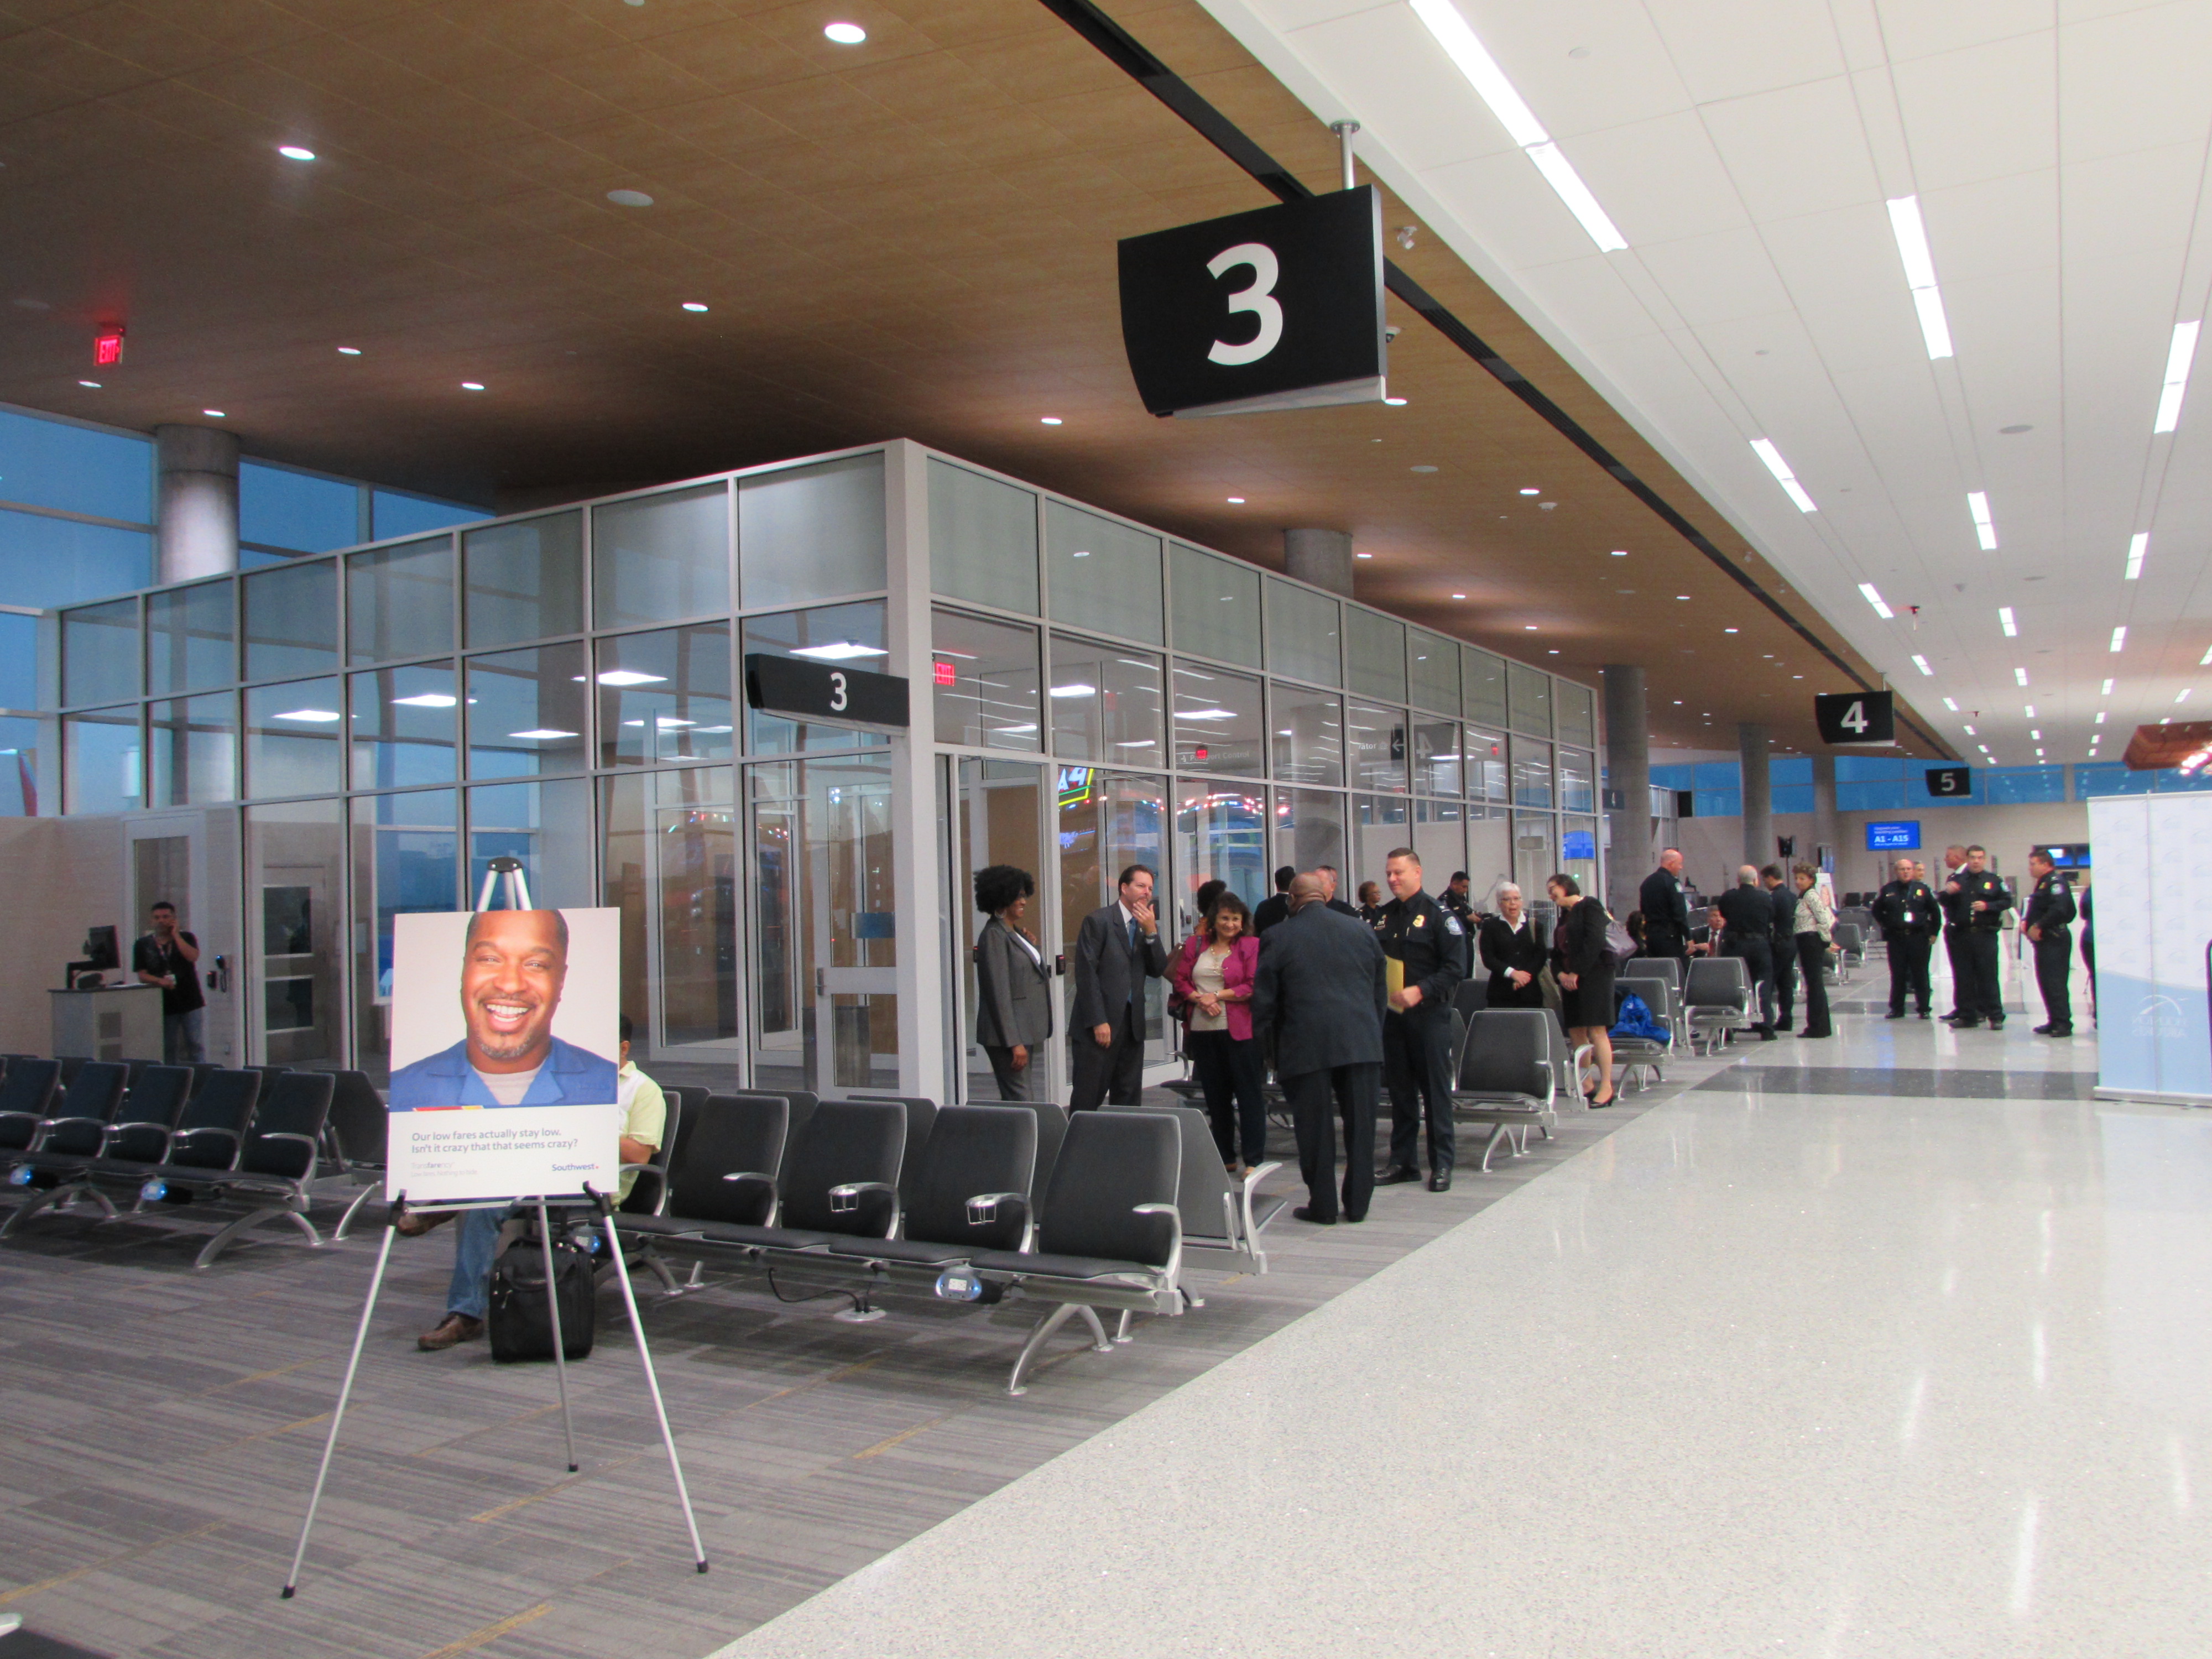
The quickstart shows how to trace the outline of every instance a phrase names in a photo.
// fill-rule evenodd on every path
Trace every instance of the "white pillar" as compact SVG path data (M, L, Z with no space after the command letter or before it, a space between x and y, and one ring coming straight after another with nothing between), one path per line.
M949 974L942 934L944 861L940 857L932 680L932 629L927 457L917 445L902 440L887 445L884 461L888 578L888 672L909 680L911 726L891 741L892 854L896 883L900 1092L941 1101L952 1097L945 1038Z
M1352 596L1353 546L1349 532L1318 528L1295 528L1284 531L1285 568L1287 574L1348 598Z
M239 494L240 446L236 434L221 428L169 423L155 428L159 479L157 516L157 582L166 584L234 571L239 564Z

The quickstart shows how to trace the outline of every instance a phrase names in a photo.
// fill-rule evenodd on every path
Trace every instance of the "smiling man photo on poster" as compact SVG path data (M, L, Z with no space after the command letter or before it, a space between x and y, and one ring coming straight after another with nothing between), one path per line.
M390 1109L395 1117L390 1184L418 1202L485 1197L611 1189L619 1175L616 982L619 916L613 909L514 909L400 915L395 921Z

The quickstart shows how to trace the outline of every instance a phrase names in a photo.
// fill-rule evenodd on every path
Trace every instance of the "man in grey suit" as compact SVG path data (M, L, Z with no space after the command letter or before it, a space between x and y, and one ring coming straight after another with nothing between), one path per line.
M1120 872L1118 901L1087 915L1079 927L1073 955L1068 1037L1073 1051L1073 1086L1070 1111L1095 1109L1106 1100L1115 1105L1138 1104L1141 1089L1146 977L1164 977L1167 963L1153 905L1154 872L1139 863Z
M1292 1212L1298 1219L1334 1225L1340 1216L1329 1116L1332 1101L1342 1121L1346 1165L1341 1196L1341 1218L1352 1223L1364 1220L1373 1188L1375 1125L1383 1055L1383 1022L1389 997L1385 953L1370 927L1328 908L1325 884L1316 874L1303 874L1291 884L1290 917L1262 939L1251 1004L1255 1035L1273 1049L1274 1068L1295 1116L1303 1176L1310 1189L1310 1205Z

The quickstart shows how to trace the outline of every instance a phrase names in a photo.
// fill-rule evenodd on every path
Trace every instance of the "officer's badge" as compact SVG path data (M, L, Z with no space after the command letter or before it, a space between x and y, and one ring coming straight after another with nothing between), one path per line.
M1425 923L1425 915L1416 915L1411 924L1413 927L1417 928L1424 927Z

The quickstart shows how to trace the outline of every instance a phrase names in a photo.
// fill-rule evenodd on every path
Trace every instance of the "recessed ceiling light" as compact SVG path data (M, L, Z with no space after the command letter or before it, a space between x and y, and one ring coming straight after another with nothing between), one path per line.
M225 411L211 408L203 409L204 416L213 418L226 418Z
M1739 629L1733 627L1724 628L1724 633L1733 635L1739 633Z
M1464 600L1468 596L1462 592L1455 592L1450 597L1455 600Z
M2177 696L2174 701L2179 703L2186 702L2191 695L2192 688L2184 688Z
M1970 513L1975 526L1981 550L1996 550L1998 544L1985 491L1972 491L1966 495Z
M2094 718L2094 723L2100 725L2105 723L2108 711L2100 711Z
M461 389L475 392L480 392L485 390L484 383L471 381L465 381L461 383Z
M1524 627L1524 631L1539 631L1539 625L1535 624L1526 624Z
M2032 729L2030 732L2031 740L2039 743L2042 740L2039 729Z
M395 706L400 706L432 708L448 708L458 706L458 699L451 694L434 692L424 692L391 700Z
M1796 675L1793 675L1793 680L1802 680L1804 677L1801 674Z
M1882 620L1893 619L1894 613L1881 595L1873 583L1863 582L1857 586L1862 594Z
M2037 712L2033 704L2026 704L2024 708L2024 713L2027 717L2032 720L2036 718Z
M1924 656L1915 653L1911 659L1914 665L1923 676L1932 676L1933 671Z
M1628 556L1627 550L1612 550L1611 556L1622 557Z
M336 349L338 354L351 356L358 356L362 355L361 349L349 346L340 346Z
M1386 405L1394 406L1405 406L1408 400L1403 397L1386 397L1382 400Z
M88 380L80 380L78 383L81 386L91 389L101 389L102 383Z
M682 302L681 308L689 313L702 313L708 312L710 308L707 303L696 301Z
M1942 700L1946 708L1952 712L1958 712L1959 707L1954 699L1946 696Z
M1409 469L1415 473L1432 474L1439 470L1435 465L1415 465Z
M1561 654L1559 648L1554 647L1549 650L1549 654Z
M2002 605L1997 611L2004 636L2008 638L2018 637L2018 629L2013 608Z
M2027 672L2024 666L2016 666L2014 670L2016 684L2025 687L2029 683Z
M1679 594L1674 597L1679 601L1686 601L1691 599L1691 595L1682 594Z
M1355 552L1355 558L1364 560L1371 560L1375 556L1370 552Z
M1763 437L1749 441L1755 453L1801 512L1808 514L1817 511L1817 506L1798 482L1788 464L1771 441Z
M826 25L823 30L824 36L834 43L847 46L862 44L868 38L866 29L859 24L849 21L839 21Z
M2176 325L2172 333L2162 391L2154 424L2154 434L2171 433L2176 428L2201 324L2197 320Z
M604 671L596 676L599 684L624 687L665 682L666 677L635 671L617 670Z
M1062 417L1047 416L1040 418L1041 423L1048 426L1058 426L1064 423Z
M1534 496L1540 494L1540 488L1524 487L1518 491L1523 496Z
M1966 724L1961 727L1966 735L1974 736L1978 735L1977 728L1972 724Z
M2142 565L2146 557L2148 538L2148 532L2138 532L2131 537L2124 572L2124 580L2132 580L2139 579Z
M792 647L792 654L822 660L836 661L887 656L888 650L850 641L842 641L811 646Z
M653 198L646 192L634 189L622 188L607 191L605 198L611 204L627 208L647 208L653 204Z
M1682 706L1684 701L1678 699L1674 701L1674 706Z
M1227 504L1245 504L1246 498L1239 496L1231 496L1226 498Z
M1929 360L1951 358L1954 352L1917 195L1887 200L1893 234L1917 313Z
M272 718L298 722L319 724L337 722L342 717L337 712L311 708L302 708L295 710L278 713Z
M2116 626L2112 632L2109 646L2110 652L2116 653L2121 652L2124 647L2127 632L2127 626L2124 624ZM2106 684L2109 691L2110 681Z
M285 158L300 161L311 161L317 159L314 152L304 147L289 144L278 146L278 154Z

